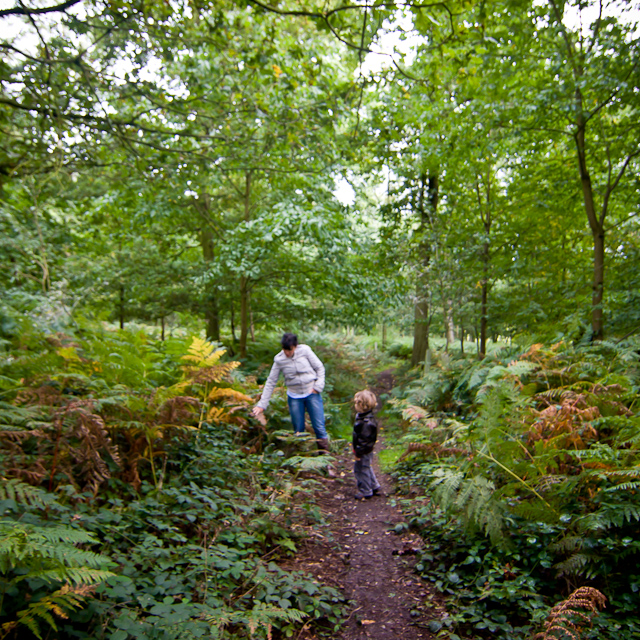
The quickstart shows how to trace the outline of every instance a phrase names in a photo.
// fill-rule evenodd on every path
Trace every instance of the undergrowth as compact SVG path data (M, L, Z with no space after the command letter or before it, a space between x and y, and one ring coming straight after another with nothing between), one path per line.
M239 371L238 364L225 358L224 351L200 339L175 339L162 343L151 341L143 333L111 332L85 326L69 334L46 335L27 325L5 349L0 361L0 596L0 638L55 637L59 638L166 639L193 637L230 638L275 638L296 636L304 624L331 634L344 610L342 595L305 574L280 570L277 559L295 552L300 532L317 524L318 512L310 498L314 480L297 478L299 470L322 469L309 450L295 451L299 459L285 455L277 435L278 421L267 428L250 418L248 411L258 391L255 378Z
M401 441L405 452L394 468L403 492L413 497L405 502L412 525L424 536L426 546L416 568L449 598L451 615L443 621L439 633L444 638L526 638L538 630L553 605L579 587L597 589L607 598L607 608L579 630L582 638L614 637L622 640L640 635L640 524L640 466L639 365L636 345L605 343L576 348L560 342L552 346L535 345L523 353L512 347L485 361L447 360L434 363L428 372L396 389L391 405L402 425Z

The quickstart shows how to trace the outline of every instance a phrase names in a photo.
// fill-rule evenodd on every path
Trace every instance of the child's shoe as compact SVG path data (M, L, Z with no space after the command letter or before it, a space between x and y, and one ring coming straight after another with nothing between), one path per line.
M373 495L376 496L381 496L385 495L383 494L381 486L379 486L373 489Z
M366 499L370 499L374 496L372 495L374 494L367 496L358 491L354 494L354 498L357 500L361 501Z

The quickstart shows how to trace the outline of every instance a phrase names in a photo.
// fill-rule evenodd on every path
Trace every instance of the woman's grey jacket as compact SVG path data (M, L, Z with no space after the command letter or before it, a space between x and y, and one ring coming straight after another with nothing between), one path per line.
M298 344L291 358L287 357L282 350L274 358L274 363L264 387L261 398L256 406L266 410L280 374L282 372L288 391L297 394L311 394L314 389L320 393L324 389L325 381L325 369L323 364L309 346L302 344Z

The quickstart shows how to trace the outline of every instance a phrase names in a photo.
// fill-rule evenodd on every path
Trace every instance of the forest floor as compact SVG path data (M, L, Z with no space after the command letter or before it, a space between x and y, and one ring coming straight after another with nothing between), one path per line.
M342 629L331 636L337 640L428 640L436 637L428 624L446 616L441 597L414 572L415 555L422 546L420 537L401 526L404 521L401 511L395 505L393 479L380 471L376 455L374 463L375 472L384 494L362 501L353 499L356 489L353 473L353 458L350 445L345 445L343 450L336 454L335 477L320 477L315 500L325 519L324 525L314 527L298 546L295 556L286 561L283 568L311 573L317 581L338 588L349 600L351 605ZM378 398L390 382L391 373L385 372L379 376ZM317 637L312 630L305 627L298 639L312 640ZM380 438L376 449L384 448L384 440Z

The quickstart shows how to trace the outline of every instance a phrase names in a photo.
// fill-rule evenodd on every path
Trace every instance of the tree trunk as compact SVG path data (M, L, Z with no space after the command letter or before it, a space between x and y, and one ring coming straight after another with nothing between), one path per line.
M428 298L420 298L419 296L428 294L424 282L419 282L416 288L416 300L414 312L414 330L412 356L411 363L412 367L417 366L425 360L426 354L429 348L429 341L430 307Z
M231 326L232 340L233 344L237 344L237 338L235 332L235 318L233 300L231 301L230 312L230 322Z
M165 341L165 318L163 315L161 318L161 341Z
M246 277L242 276L240 280L240 329L239 352L239 357L246 357L247 338L249 330L249 305L248 284L248 280Z
M120 283L119 298L119 325L121 330L125 329L124 328L124 322L125 304L124 285Z
M210 219L211 203L209 193L202 193L197 205L202 218L202 225L200 238L204 260L206 264L212 263L215 255L215 248L213 230ZM204 312L206 324L206 337L210 340L219 342L220 338L220 331L219 312L216 287L210 282L206 284L205 301L205 307Z
M249 329L250 301L249 302L250 282L249 278L245 276L241 276L240 281L240 291L241 305L239 353L239 357L246 357L247 340ZM244 221L249 222L251 218L251 210L250 205L251 189L252 171L248 170L245 175L244 212Z
M421 174L420 179L420 186L416 206L417 210L420 214L420 229L422 237L419 247L419 259L421 270L416 287L416 298L414 314L414 335L411 365L415 367L424 362L429 345L430 311L430 285L428 272L431 256L431 241L426 237L433 218L437 210L439 195L439 178L437 174ZM427 192L428 204L425 200L425 190Z
M449 345L455 342L455 328L453 318L453 304L451 300L444 296L443 297L443 311L446 345L447 351L449 346Z
M485 236L481 252L482 271L481 292L480 340L479 349L479 358L485 358L486 352L488 321L488 297L491 255L490 251L491 247L491 241L490 236L493 219L492 218L492 211L491 168L487 169L486 183L484 186L484 204L481 192L480 183L482 179L481 175L477 176L476 183L478 203Z
M254 344L255 342L255 333L254 329L253 312L251 305L251 300L249 295L249 301L248 299L249 307L250 332L251 340Z
M594 250L593 296L592 294L592 331L594 340L601 340L604 336L604 323L603 304L604 282L605 239L604 229L602 227L593 234Z
M483 259L483 276L481 292L481 307L480 330L480 349L479 354L481 358L484 358L486 354L487 332L488 320L488 277L487 273L488 269L488 246L487 249L487 256L486 261Z
M592 235L594 248L593 259L592 300L592 339L597 340L603 339L603 309L604 275L605 241L604 220L606 211L598 218L596 211L592 185L586 159L585 135L586 131L586 120L582 110L582 97L579 88L576 92L576 103L578 111L576 141L580 177L585 207Z

